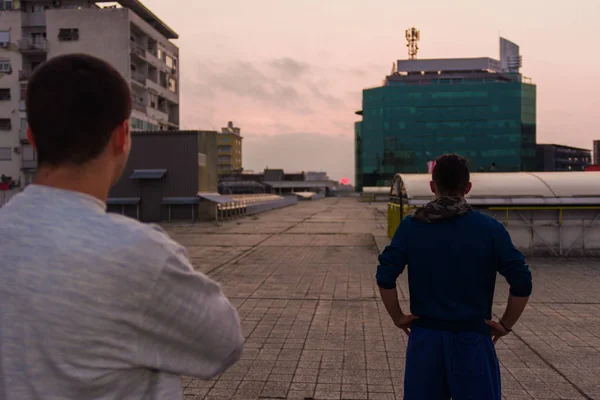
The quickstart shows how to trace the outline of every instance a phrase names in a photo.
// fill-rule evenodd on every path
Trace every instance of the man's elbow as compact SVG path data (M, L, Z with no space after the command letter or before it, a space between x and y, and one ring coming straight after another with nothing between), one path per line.
M526 283L515 284L511 285L509 291L512 296L517 297L529 297L532 293L532 282L530 281Z
M397 277L394 276L387 271L386 271L385 267L379 266L376 275L376 282L378 287L382 289L396 289L396 281Z
M227 350L219 352L224 356L213 364L216 367L203 377L205 379L211 379L220 375L233 366L241 359L244 348L245 340L240 330L230 341L229 345L227 346Z

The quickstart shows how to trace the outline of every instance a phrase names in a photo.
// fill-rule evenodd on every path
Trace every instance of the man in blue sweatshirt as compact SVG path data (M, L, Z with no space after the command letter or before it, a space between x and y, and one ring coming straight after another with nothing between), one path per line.
M514 246L508 233L502 224L488 216L472 210L464 198L471 189L470 176L467 161L458 155L451 154L438 157L430 186L436 199L402 221L391 243L379 257L379 265L376 276L382 299L389 314L397 327L404 330L409 336L406 360L405 383L405 400L502 400L499 365L494 346L498 339L509 334L524 310L532 290L532 276L523 256ZM492 308L497 272L505 277L510 286L510 292L505 313L499 321L492 321ZM403 313L398 301L396 279L408 267L411 315Z

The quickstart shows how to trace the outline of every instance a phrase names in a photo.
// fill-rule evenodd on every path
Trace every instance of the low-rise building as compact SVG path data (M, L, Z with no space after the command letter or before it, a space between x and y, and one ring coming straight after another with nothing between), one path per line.
M317 173L295 172L286 172L282 169L276 169L266 168L263 173L255 173L249 174L241 171L228 174L220 175L219 192L223 194L260 193L268 193L282 195L287 195L300 192L305 193L307 192L328 195L337 188L338 183L329 179L326 173L322 172ZM325 179L313 179L316 178L327 178ZM309 175L312 179L308 179Z
M243 138L241 135L241 129L234 126L233 122L229 122L227 127L222 128L221 132L218 136L218 157L217 161L219 174L229 174L243 169L242 162L242 144Z
M591 164L591 150L555 144L537 144L537 158L538 166L537 170L541 172L562 171L583 171L587 165Z
M181 219L185 220L212 219L215 215L210 203L203 203L201 194L216 194L218 182L216 163L217 157L217 131L165 131L161 132L132 132L132 149L128 163L120 180L111 190L108 201L108 211L117 212L145 222L156 222Z

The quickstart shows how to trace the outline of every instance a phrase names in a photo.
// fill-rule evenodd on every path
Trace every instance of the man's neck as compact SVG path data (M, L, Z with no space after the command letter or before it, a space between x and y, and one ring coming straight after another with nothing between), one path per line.
M70 167L40 167L37 172L33 183L58 189L67 190L80 193L91 196L105 203L106 203L111 185L111 181L107 176L107 171L94 171L90 168L80 167L82 168Z

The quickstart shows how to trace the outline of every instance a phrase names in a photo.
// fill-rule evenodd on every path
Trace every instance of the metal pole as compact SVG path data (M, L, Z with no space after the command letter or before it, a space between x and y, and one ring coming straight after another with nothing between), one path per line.
M559 227L558 225L559 231L559 255L562 256L563 254L563 248L562 235L563 215L563 208L559 209Z

